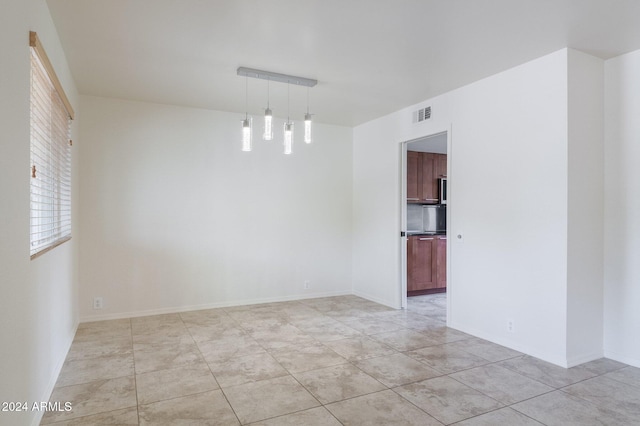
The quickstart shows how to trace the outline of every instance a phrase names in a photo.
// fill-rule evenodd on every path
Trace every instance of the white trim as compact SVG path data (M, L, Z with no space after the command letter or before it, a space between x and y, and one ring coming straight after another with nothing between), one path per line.
M385 300L380 299L358 291L353 291L353 295L360 297L379 304L396 309L403 309L399 306L395 304Z
M452 144L452 124L447 128L432 132L420 137L398 142L400 146L400 185L401 225L400 231L406 232L406 226L407 204L406 198L407 152L407 147L409 143L418 141L427 138L443 134L447 134L447 176L451 176ZM407 308L407 245L406 238L401 238L399 247L400 255L400 275L399 282L401 294L401 306ZM450 289L453 281L451 277L451 241L447 241L447 260L446 264L447 272L447 299L446 318L447 326L450 322L451 302L451 293ZM451 235L451 202L447 199L447 235ZM450 182L448 179L448 197L451 192Z
M53 369L53 372L39 401L49 401L54 390L56 384L65 362L74 339L77 332L78 324L76 323L73 331L71 334L71 338L68 342L67 347L62 357L58 359ZM37 411L33 419L31 425L36 426L40 424L45 413L45 411Z
M147 310L126 312L110 314L81 317L80 320L81 323L107 320L122 319L155 315L168 314L218 308L281 302L337 296L351 295L351 292L337 291L335 292L330 292L278 297L258 299L252 299L233 301L195 305L163 308Z
M405 236L400 238L400 293L400 304L402 309L407 309L407 303L407 246L408 238L406 234L407 228L407 166L407 141L399 143L400 155L400 182L401 186L400 219L401 226L399 231L405 233Z
M478 329L461 327L456 324L448 324L447 326L471 335L508 348L522 353L522 355L528 355L564 368L567 368L567 362L566 358L558 357L552 354L532 351L530 347L516 344L512 341L508 340L489 334L481 332Z
M612 360L627 364L634 367L640 368L640 358L631 357L619 353L614 351L611 351L606 348L604 350L604 357L608 358Z
M603 351L598 351L591 353L569 358L568 357L566 363L568 368L570 368L582 364L600 359L604 357Z
M451 179L452 173L453 156L452 135L452 124L450 124L447 133L447 200L446 233L448 237L447 241L446 266L447 291L446 308L446 324L449 325L452 320L453 292L451 291L454 286L453 282L452 267L452 240L451 235L453 235L452 229L454 229L452 226L452 205L456 204L450 200L451 188L453 183Z

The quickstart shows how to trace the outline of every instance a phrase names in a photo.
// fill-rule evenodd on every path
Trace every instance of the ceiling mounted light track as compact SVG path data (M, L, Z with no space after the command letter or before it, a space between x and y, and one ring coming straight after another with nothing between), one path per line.
M309 87L313 87L317 85L317 80L301 77L277 73L243 67L239 67L237 70L237 75L279 82L292 84Z

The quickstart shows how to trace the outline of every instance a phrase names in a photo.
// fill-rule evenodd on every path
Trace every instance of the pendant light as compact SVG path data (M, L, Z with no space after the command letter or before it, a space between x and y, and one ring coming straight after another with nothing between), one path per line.
M252 122L251 118L246 117L242 122L242 151L252 151Z
M293 123L289 121L290 98L289 94L289 90L290 86L288 81L287 83L287 120L284 125L284 154L288 155L292 154L293 136Z
M317 80L296 76L255 69L244 67L238 67L236 75L267 80L267 107L264 116L264 127L263 140L273 140L273 116L270 107L270 81L282 83L287 83L287 119L284 124L283 135L284 154L288 155L292 154L292 150L294 139L294 124L290 119L290 84L307 87L307 111L304 115L304 140L307 144L312 142L312 115L309 111L309 93L308 88L313 87L317 85ZM251 148L252 121L247 112L243 121L243 150L250 152ZM247 110L248 112L248 85L247 87Z
M304 142L308 144L312 142L312 132L311 134L312 120L311 115L309 112L309 87L307 87L307 111L304 117Z
M269 98L270 98L269 87L270 80L268 78L267 83L267 108L265 109L264 122L264 130L263 139L270 142L273 138L273 121L272 110L270 109Z
M245 102L245 118L242 122L242 151L252 151L252 119L248 115L248 77L246 77L245 91L246 95Z

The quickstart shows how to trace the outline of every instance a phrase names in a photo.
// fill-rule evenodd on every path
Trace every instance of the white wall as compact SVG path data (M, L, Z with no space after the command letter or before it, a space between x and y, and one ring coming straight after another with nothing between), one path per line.
M40 0L10 0L3 2L0 18L0 51L3 55L0 70L0 125L3 135L0 145L0 200L0 293L0 401L25 401L29 403L47 401L68 350L77 325L76 299L77 281L75 274L78 232L77 223L77 178L78 154L73 150L73 169L74 223L72 240L32 261L29 260L29 108L29 81L30 65L28 41L28 32L32 30L37 32L73 106L79 112L76 90L45 2ZM41 415L37 412L9 413L1 412L0 425L15 425L38 424ZM71 131L75 134L77 119Z
M83 118L81 131L82 145L81 278L80 307L82 320L194 309L206 307L351 293L351 128L316 124L313 144L304 145L298 132L292 156L283 155L281 141L263 142L260 137L260 122L254 123L254 152L242 152L240 148L240 114L93 97L82 97ZM93 310L91 304L94 296L104 297L104 310ZM304 291L304 280L310 280L311 288Z
M560 365L568 365L567 348L567 263L569 206L568 193L569 165L569 75L569 51L565 49L527 63L420 104L357 127L354 133L354 292L392 306L399 306L400 263L398 259L400 199L400 167L398 143L451 128L449 223L449 232L464 234L463 243L451 239L449 289L451 326ZM432 120L423 124L411 125L411 111L425 105L432 105ZM515 332L507 332L507 320L514 320ZM571 178L578 178L584 169L575 169ZM582 66L577 59L570 62L572 66ZM571 134L579 135L577 122ZM575 350L574 359L584 355ZM575 151L583 149L576 142ZM580 205L572 202L572 210ZM588 220L597 219L597 213Z
M463 233L463 243L451 242L452 300L451 325L455 327L557 364L565 364L566 337L564 325L566 321L567 145L567 50L562 50L463 88L452 93L452 163L451 216L453 233ZM514 333L507 332L507 320L514 320ZM497 182L500 186L498 194L493 191Z
M399 280L400 259L398 252L400 225L400 206L398 202L400 195L400 175L397 163L400 153L395 134L397 128L396 117L391 115L355 128L353 139L353 288L354 294L397 308L401 307L400 292L393 284Z
M568 101L569 123L568 132L568 185L567 310L567 363L571 366L603 357L603 330L604 190L604 60L570 49L568 53L569 68Z
M635 366L640 367L640 264L640 166L640 92L640 50L607 61L605 65L605 246L605 321L604 344L606 356Z

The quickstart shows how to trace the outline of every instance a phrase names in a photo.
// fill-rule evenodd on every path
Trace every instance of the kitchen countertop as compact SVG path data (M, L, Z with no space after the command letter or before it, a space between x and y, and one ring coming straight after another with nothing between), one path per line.
M406 234L408 236L446 236L446 232L435 232L415 231L407 231Z

